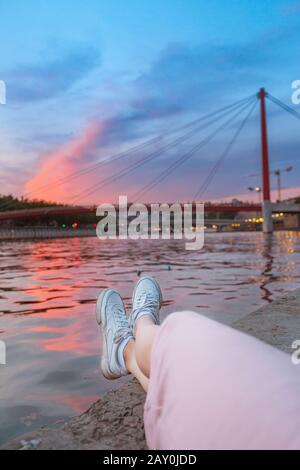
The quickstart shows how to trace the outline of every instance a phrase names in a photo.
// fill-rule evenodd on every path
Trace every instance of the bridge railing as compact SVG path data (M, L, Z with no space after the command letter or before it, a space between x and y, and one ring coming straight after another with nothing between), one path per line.
M95 228L87 228L69 229L45 227L26 227L22 228L0 228L0 241L7 240L33 239L37 238L41 239L54 238L66 238L77 237L96 236L96 232Z

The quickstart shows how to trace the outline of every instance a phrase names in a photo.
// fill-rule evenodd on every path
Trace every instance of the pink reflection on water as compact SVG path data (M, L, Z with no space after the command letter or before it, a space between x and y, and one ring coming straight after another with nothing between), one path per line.
M39 347L47 351L66 352L71 352L83 355L92 355L100 352L97 327L95 327L95 320L94 315L89 312L83 312L79 311L79 314L70 316L66 311L57 309L56 311L49 314L44 314L39 318L46 324L32 327L31 331L43 334L54 333L57 335L51 338L38 338L37 343ZM67 320L67 326L53 327L47 325L48 318L50 322L54 319Z
M80 284L78 277L78 268L86 262L83 257L79 255L81 246L79 238L75 238L64 242L69 244L65 253L61 241L51 241L50 246L44 242L32 245L28 259L28 263L32 268L30 273L32 282L28 286L32 303L36 311L35 318L35 323L39 322L42 324L29 326L29 331L42 334L37 339L36 343L43 350L54 352L70 352L80 355L89 355L99 353L99 345L97 341L97 329L95 325L94 308L89 305L78 307L77 299L85 296L83 292L86 288ZM64 324L60 326L50 324L57 320ZM56 256L49 252L50 248L56 252ZM54 334L54 337L48 338L49 334ZM63 295L58 294L63 291Z

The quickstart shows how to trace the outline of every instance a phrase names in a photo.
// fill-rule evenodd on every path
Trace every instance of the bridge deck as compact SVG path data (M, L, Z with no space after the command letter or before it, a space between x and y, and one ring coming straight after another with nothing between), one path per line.
M10 211L0 212L0 221L8 220L25 219L46 216L73 215L87 213L96 213L96 206L91 207L52 207ZM242 212L261 212L261 204L238 205L214 204L205 204L205 213L214 212L235 212L233 213ZM292 204L289 205L281 203L279 204L274 204L273 211L279 211L285 213L300 213L300 205ZM149 209L150 205L148 205Z

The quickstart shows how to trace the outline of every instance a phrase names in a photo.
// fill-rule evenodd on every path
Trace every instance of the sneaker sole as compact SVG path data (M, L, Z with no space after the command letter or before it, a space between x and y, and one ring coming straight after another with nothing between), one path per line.
M100 364L102 373L107 380L113 380L120 377L111 373L108 364L107 353L107 349L106 336L104 333L106 326L106 316L103 307L104 302L110 293L115 292L114 289L109 288L102 291L97 300L96 307L96 319L99 326L102 326L102 351L101 360Z
M159 308L161 308L163 300L163 298L161 288L159 284L156 280L156 279L151 276L144 276L138 281L134 289L132 297L132 305L133 305L135 294L137 289L140 282L146 279L152 281L155 285L157 289L159 292Z

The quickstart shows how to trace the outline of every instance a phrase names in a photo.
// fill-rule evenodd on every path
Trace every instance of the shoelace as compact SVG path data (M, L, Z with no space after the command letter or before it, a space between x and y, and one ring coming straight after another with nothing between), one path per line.
M113 340L115 344L116 344L120 343L122 339L123 340L131 336L132 336L132 332L130 326L126 317L124 319L124 312L122 308L118 305L113 306L113 313L115 318L118 325L118 327L115 333Z
M133 318L136 318L137 316L141 311L148 310L156 317L157 315L158 302L150 292L142 292L137 300L137 306L133 311Z

